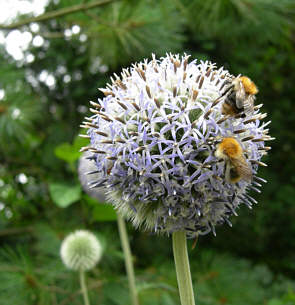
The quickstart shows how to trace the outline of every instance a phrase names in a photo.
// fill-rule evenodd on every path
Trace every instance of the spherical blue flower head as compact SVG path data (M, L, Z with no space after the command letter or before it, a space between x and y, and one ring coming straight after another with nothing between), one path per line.
M169 55L157 61L154 56L152 60L133 65L130 69L124 69L120 78L116 75L104 90L105 98L98 99L98 103L91 102L94 115L84 121L83 127L89 128L88 134L91 139L91 145L83 149L93 153L91 159L95 161L99 174L89 187L102 187L106 189L108 198L118 211L133 222L135 226L154 231L169 233L184 229L191 238L197 234L205 234L211 231L215 234L215 226L225 222L231 225L229 218L236 210L240 203L245 203L250 209L255 200L246 194L248 189L258 190L260 178L256 176L258 165L264 165L260 160L268 148L263 145L270 139L265 128L268 123L264 124L260 121L265 115L259 113L259 106L254 107L253 112L245 117L222 115L222 106L225 98L224 91L229 88L229 80L235 79L229 72L209 62L188 61L189 56ZM244 152L244 156L251 169L253 176L252 182L241 180L233 184L225 179L225 160L216 158L215 153L217 145L225 137L232 137L239 142Z

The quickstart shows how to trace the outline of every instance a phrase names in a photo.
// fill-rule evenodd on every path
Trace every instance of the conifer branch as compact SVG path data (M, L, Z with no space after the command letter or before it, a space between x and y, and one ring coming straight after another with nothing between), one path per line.
M0 24L0 29L4 29L8 30L15 29L28 24L36 22L40 22L70 14L75 13L80 11L84 11L100 6L116 1L117 0L101 0L97 1L94 1L89 3L79 4L49 12L36 17L27 18L27 19L10 24L6 25L2 24Z

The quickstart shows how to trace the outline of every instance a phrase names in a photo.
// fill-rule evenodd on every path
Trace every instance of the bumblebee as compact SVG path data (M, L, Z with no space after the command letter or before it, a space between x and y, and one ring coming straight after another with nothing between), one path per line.
M229 85L223 94L225 97L222 107L222 114L226 115L235 116L241 114L242 117L245 117L246 115L251 114L254 110L254 106L255 96L258 92L258 89L254 82L249 78L245 76L241 76L229 81Z
M221 141L217 146L215 153L216 157L225 161L225 178L227 182L232 183L236 183L240 181L240 180L244 180L248 182L252 182L252 170L250 166L247 162L245 157L243 153L243 149L239 142L235 138L229 137L224 137Z

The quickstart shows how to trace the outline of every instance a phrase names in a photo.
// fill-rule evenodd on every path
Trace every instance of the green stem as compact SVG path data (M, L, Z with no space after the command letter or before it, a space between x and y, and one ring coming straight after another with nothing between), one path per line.
M177 278L178 285L181 303L181 305L195 305L194 296L191 277L189 262L188 254L187 252L186 235L185 231L177 231L172 234L172 238L174 258L176 270Z
M123 249L125 261L125 265L129 284L130 293L133 305L139 305L135 282L134 267L133 268L132 257L129 242L125 223L124 219L118 213L117 215L118 228L119 232L121 241L121 245Z
M82 270L80 270L80 283L85 305L90 305L88 296L87 287L85 281L85 272Z

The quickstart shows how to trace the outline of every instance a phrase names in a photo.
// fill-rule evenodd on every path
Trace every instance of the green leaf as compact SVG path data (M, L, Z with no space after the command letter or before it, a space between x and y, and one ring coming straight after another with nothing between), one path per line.
M78 160L81 154L78 150L75 150L75 147L71 145L68 143L62 143L55 148L54 152L55 154L58 158L70 163L74 162L74 161Z
M89 143L89 139L83 138L77 135L74 140L73 144L73 148L77 150L78 151L84 146L88 145ZM81 131L80 134L85 133Z
M87 202L92 208L91 213L93 220L98 221L114 221L117 219L117 215L114 209L110 204L102 203L95 199L87 195L86 195L82 198L85 198Z
M268 305L283 305L283 304L280 300L276 299L274 299L270 300L267 304Z
M62 208L64 208L75 202L81 198L81 189L80 185L70 185L62 183L51 183L49 186L49 191L52 199L56 205Z
M103 204L99 204L98 202L97 206L94 207L93 212L93 219L97 221L113 221L117 219L117 217L116 213L111 205Z
M80 148L87 145L90 142L87 139L76 136L72 145L69 143L63 143L57 146L54 151L56 157L69 163L72 163L79 159L80 155L81 157L81 152L79 152Z

